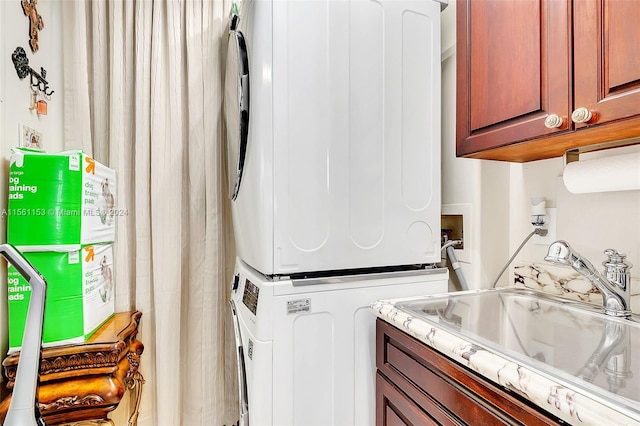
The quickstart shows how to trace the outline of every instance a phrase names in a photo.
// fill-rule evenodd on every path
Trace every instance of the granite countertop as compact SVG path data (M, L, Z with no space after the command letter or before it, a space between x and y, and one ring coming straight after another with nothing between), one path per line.
M378 301L371 305L371 309L378 317L487 379L518 394L549 413L571 424L614 425L640 425L640 393L640 325L627 320L610 320L595 309L584 312L578 302L568 302L568 306L534 302L518 297L499 297L500 303L487 302L506 291L521 291L536 293L531 290L502 288L493 290L475 290L438 295ZM621 356L628 356L627 382L612 392L610 378L605 370L611 357L613 363L623 364ZM605 331L609 337L612 327L624 331L623 355L614 355L610 338L605 339ZM590 370L586 378L582 373L596 355L601 355L598 351L606 353L607 359L600 360L599 369ZM510 312L506 315L500 313L501 309L507 310L507 304Z

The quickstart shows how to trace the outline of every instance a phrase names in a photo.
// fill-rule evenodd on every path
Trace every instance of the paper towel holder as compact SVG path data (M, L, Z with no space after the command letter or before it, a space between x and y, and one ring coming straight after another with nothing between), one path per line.
M573 194L579 194L636 190L640 190L640 176L638 172L640 164L640 152L639 147L632 147L632 150L623 149L622 151L618 150L615 154L609 152L605 155L594 157L588 157L583 160L576 161L580 152L567 152L564 157L566 162L562 174L562 179L567 190Z
M563 160L564 166L570 163L580 161L580 154L585 153L624 147L634 145L640 144L640 137L632 137L634 138L623 139L609 142L605 142L568 150L563 155Z
M563 156L563 160L564 166L565 166L570 163L574 162L579 161L580 151L576 149L577 150L569 150L565 152Z

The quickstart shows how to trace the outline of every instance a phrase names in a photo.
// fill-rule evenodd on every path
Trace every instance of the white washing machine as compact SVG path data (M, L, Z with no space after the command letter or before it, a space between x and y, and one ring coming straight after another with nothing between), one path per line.
M440 2L429 0L245 0L231 24L225 90L225 113L228 130L229 179L237 253L247 263L267 275L366 268L394 265L429 264L440 262Z
M259 273L238 259L236 265L231 301L238 349L240 400L240 426L286 425L295 426L370 426L375 424L375 316L368 306L378 299L414 296L447 292L448 272L446 268L426 269L354 276L296 280L286 279L275 280Z

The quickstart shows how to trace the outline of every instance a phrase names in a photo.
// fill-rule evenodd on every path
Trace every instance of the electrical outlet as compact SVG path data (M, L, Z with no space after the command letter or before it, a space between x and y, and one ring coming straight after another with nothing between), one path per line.
M38 149L42 149L42 133L26 125L19 123L19 135L20 147L24 147Z
M546 208L547 221L542 227L543 229L547 229L548 232L546 236L534 235L532 238L532 243L540 245L548 245L552 243L556 240L556 208Z

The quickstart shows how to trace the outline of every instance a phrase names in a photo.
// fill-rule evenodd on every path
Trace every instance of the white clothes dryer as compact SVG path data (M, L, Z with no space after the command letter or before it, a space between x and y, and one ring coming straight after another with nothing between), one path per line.
M267 278L237 258L231 300L237 345L240 398L240 426L369 426L375 424L375 315L370 309L370 305L377 300L447 292L448 272L446 268L429 269L296 280Z
M227 59L225 109L228 131L229 182L237 255L265 275L290 275L312 271L330 271L398 265L433 264L440 261L440 2L431 0L327 0L307 1L285 0L244 0L239 14L232 19Z

